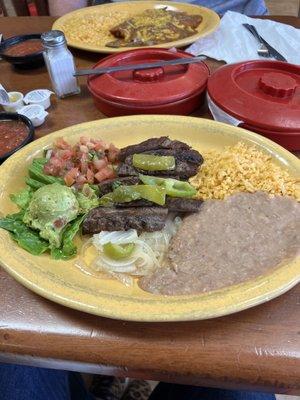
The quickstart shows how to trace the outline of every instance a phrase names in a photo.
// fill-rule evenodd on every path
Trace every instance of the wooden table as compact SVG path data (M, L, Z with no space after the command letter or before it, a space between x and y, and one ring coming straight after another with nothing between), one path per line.
M69 309L46 300L29 291L10 278L6 272L0 269L0 361L22 363L31 365L110 374L189 384L259 390L293 394L300 393L300 285L279 298L258 307L230 316L206 321L175 323L144 323L124 322L97 317ZM83 78L81 95L54 102L46 124L37 130L37 137L59 129L82 122L104 118L94 107ZM15 71L3 60L0 64L0 80L8 90L18 90L24 93L35 88L51 88L45 68L32 71ZM1 18L0 31L7 37L18 34L49 30L54 19L49 17L34 18L20 17L16 18ZM101 56L75 51L77 67L87 67L96 62ZM300 27L300 20L293 17L279 17L275 19ZM210 117L206 110L201 110L194 114ZM210 61L209 65L212 70L218 67L219 63Z

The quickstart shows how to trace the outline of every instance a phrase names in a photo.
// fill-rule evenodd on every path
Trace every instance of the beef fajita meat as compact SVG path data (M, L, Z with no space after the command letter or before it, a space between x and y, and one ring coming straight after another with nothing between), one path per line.
M113 231L133 229L140 231L146 231L151 232L160 230L164 227L168 211L167 209L158 207L151 207L129 208L120 209L112 208L98 207L90 211L83 223L82 230L83 234L94 234L103 231Z
M168 209L169 211L174 212L194 213L199 211L204 201L196 199L176 198L166 197L166 203L163 207ZM148 207L156 205L152 202L145 200L141 199L125 203L117 203L116 206L117 208L140 207Z
M129 165L125 163L120 163L122 164L119 164L116 171L118 176L121 177L135 176L137 177L139 173L145 173L136 169L131 165Z
M194 213L199 211L203 203L203 201L202 200L194 199L178 198L174 198L168 197L166 200L166 207L169 211L178 212L190 213Z
M185 150L189 150L190 146L185 143L175 140L170 140L167 136L163 136L158 138L152 138L144 141L138 144L132 145L126 147L121 149L119 155L119 161L123 161L130 155L137 154L135 153L151 152L154 150L167 149L171 149L175 150L180 149Z
M158 206L154 203L150 201L142 199L137 199L139 200L136 200L124 203L116 203L115 206L117 208L124 208L147 207L151 207L155 206L159 207L161 206Z
M98 184L98 186L100 190L100 196L101 196L113 191L117 186L122 185L134 185L139 183L140 181L138 177L136 176L127 176L123 177L120 177L112 179L109 179L105 180Z
M170 140L168 137L164 136L159 138L152 138L138 144L129 146L120 150L119 159L124 162L118 166L117 173L118 175L123 177L128 176L136 176L140 173L153 175L158 176L156 175L175 177L181 179L186 179L196 174L199 166L203 163L203 159L200 153L185 143L175 140ZM150 172L138 169L133 166L133 154L152 154L162 156L174 156L176 161L176 166L174 170L162 171L152 171Z

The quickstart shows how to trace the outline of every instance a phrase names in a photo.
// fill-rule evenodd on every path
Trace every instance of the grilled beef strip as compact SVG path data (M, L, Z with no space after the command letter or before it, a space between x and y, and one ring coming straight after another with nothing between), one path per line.
M98 207L90 211L83 223L82 230L83 234L94 234L103 231L113 231L135 229L140 232L143 231L151 232L160 230L164 227L168 212L168 209L160 207L150 207L128 208L121 209L113 208Z
M129 165L125 163L120 163L118 166L116 171L118 176L121 177L136 176L137 178L139 173L143 173L146 171L141 172L133 167L132 165Z
M187 144L179 141L173 141L166 137L161 137L159 138L155 138L149 139L139 144L126 147L126 148L121 149L119 157L122 162L118 167L117 171L118 175L123 177L128 176L136 176L140 173L158 176L156 175L175 177L181 179L186 179L196 174L198 168L203 162L203 158L199 152L190 148ZM133 154L142 154L150 154L162 156L174 156L176 161L176 166L174 170L162 171L146 171L137 169L133 165Z
M144 152L144 154L151 154L161 156L174 156L177 162L178 161L182 161L190 163L197 164L197 166L200 166L203 162L203 158L199 152L195 150L191 149L159 149L149 152Z
M176 198L167 197L165 207L170 211L175 212L194 213L199 211L203 203L203 201L198 199Z
M167 197L165 206L160 206L169 210L167 211L176 212L193 213L199 211L202 205L203 201L197 199L177 198ZM151 202L147 200L139 199L141 200L137 200L125 203L119 203L115 204L116 207L121 209L125 208L138 207L149 207L154 206L160 207Z
M185 150L189 150L190 146L180 141L176 140L170 140L167 136L163 136L159 138L152 138L135 145L131 145L121 149L119 155L119 161L123 161L130 155L137 154L135 153L152 152L153 150L166 149L171 149L175 150L180 149Z
M139 200L134 200L129 202L123 203L115 203L115 207L120 209L127 208L132 208L147 207L151 207L156 206L160 208L161 206L158 205L150 201L142 199L137 199Z

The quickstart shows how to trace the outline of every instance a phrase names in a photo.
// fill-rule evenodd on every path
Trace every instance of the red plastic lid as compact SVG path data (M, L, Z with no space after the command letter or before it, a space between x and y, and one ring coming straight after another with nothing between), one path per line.
M162 68L157 68L142 70L118 72L96 76L90 76L88 80L88 86L90 91L95 95L104 99L127 105L136 105L143 106L160 105L175 102L189 97L206 88L207 81L209 74L209 70L205 63L195 63L197 64L169 66ZM151 48L147 49L142 49L132 50L120 53L107 57L96 64L93 68L111 66L137 64L141 63L162 61L192 57L192 55L181 51L174 52L164 49Z
M286 132L288 131L293 132L300 130L300 67L283 62L273 61L251 61L235 64L227 65L217 70L210 78L208 82L208 92L212 100L222 109L229 114L243 121L247 124L267 130Z

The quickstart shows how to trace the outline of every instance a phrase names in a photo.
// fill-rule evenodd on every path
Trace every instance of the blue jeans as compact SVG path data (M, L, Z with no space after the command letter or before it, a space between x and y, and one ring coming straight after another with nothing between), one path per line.
M275 396L272 394L268 394L256 392L237 391L218 389L210 388L206 388L184 385L171 384L165 383L160 383L153 392L149 400L275 400Z
M95 400L93 396L89 394L79 373L15 365L0 364L0 400ZM149 400L275 400L275 396L270 394L230 391L218 389L201 388L197 387L181 385L175 385L164 383L160 383L153 392Z

